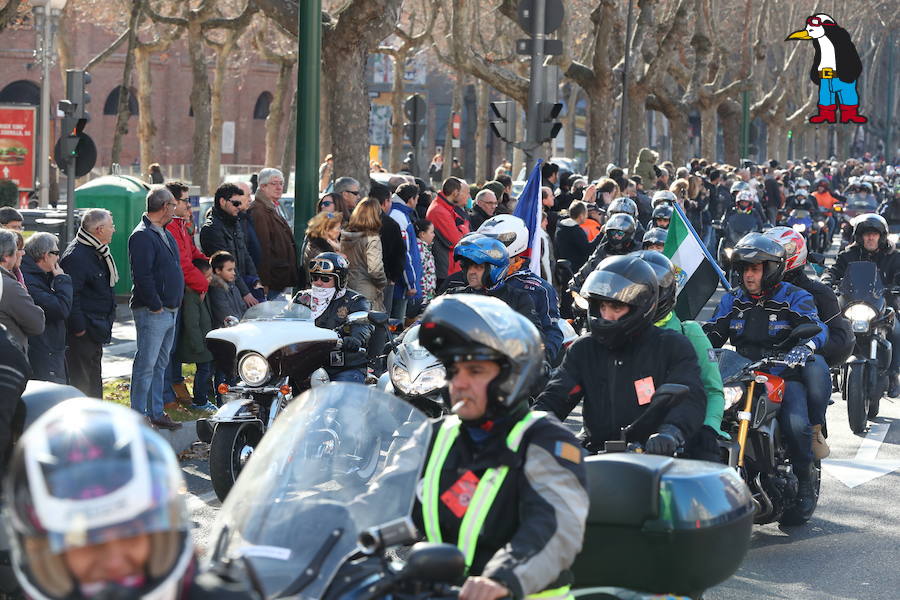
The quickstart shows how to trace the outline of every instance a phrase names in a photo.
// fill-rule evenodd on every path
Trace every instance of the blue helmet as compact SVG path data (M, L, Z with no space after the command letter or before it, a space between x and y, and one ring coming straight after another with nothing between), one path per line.
M465 271L466 261L473 264L486 265L483 277L483 286L489 290L494 289L500 285L508 272L510 262L508 252L504 243L497 239L478 233L470 233L463 237L454 248L454 259L462 262Z

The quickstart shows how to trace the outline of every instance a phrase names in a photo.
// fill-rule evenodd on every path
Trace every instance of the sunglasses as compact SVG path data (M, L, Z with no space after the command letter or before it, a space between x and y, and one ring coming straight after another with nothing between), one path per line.
M52 251L48 251L48 253L54 255L58 256L60 255L60 251L58 250L50 250Z
M240 207L242 206L242 202L240 201L234 200L229 201L231 202L232 206L236 207Z
M834 25L834 23L828 21L824 21L817 17L811 16L813 17L808 17L806 21L807 25L813 26L814 27L830 25Z
M311 281L314 282L319 281L324 282L328 282L333 280L335 276L329 275L311 274Z

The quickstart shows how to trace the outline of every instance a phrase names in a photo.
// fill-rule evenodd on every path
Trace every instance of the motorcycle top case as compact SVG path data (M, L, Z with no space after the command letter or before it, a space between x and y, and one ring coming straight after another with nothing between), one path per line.
M618 587L650 593L695 596L730 577L738 568L748 549L754 512L750 491L734 470L723 464L631 453L613 453L586 458L590 504L584 545L572 568L577 589L596 587Z

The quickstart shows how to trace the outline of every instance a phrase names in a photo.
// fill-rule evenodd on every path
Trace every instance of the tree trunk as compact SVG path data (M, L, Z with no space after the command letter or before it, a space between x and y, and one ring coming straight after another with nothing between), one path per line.
M671 145L671 161L677 166L685 165L687 161L689 148L686 143L689 132L689 126L687 116L681 112L676 114L666 115L669 121L669 126Z
M296 87L294 89L288 122L287 134L285 140L284 150L282 156L281 169L286 181L286 185L290 177L290 173L295 170L296 136L297 128L296 112L297 114L297 92ZM286 190L291 194L294 190Z
M632 167L636 164L638 154L643 147L646 146L647 135L646 126L646 113L645 96L638 96L630 95L629 109L627 114L628 124L626 135L627 145L624 155L626 162L624 165L617 165L623 168Z
M717 106L698 106L700 114L701 124L700 147L699 156L704 157L711 162L716 160L717 119Z
M740 121L739 117L740 113L739 106L736 102L727 102L721 105L718 110L723 129L724 147L724 162L733 165L738 165L740 161Z
M393 91L392 102L390 155L389 164L391 172L398 173L402 168L402 152L404 145L404 123L405 119L404 110L405 69L406 53L398 53L393 58ZM410 140L415 144L416 140Z
M290 93L290 88L293 81L292 75L293 73L294 61L281 60L279 73L268 115L266 119L265 166L273 166L279 164L279 159L284 155L278 151L279 137L284 128L284 102Z
M133 70L134 60L134 50L137 39L137 27L140 17L142 3L134 2L129 25L128 46L123 72L122 80L117 109L117 118L111 151L110 166L121 163L120 157L123 137L128 133L128 119L130 115L129 107L131 74ZM149 165L141 163L141 168L146 171Z
M569 93L566 102L567 112L563 122L564 144L564 156L573 158L575 154L576 121L578 96L580 88L575 83L569 84Z
M476 166L475 181L479 186L483 184L488 176L489 161L487 148L488 118L489 84L483 80L479 80L476 86L476 100L477 120L475 146L475 162Z
M588 158L586 170L591 178L596 178L605 174L605 167L612 155L612 144L614 137L609 133L612 122L610 107L613 106L614 99L611 86L599 83L594 90L588 92L590 117L588 132Z
M336 85L334 78L325 75L324 68L320 74L320 117L319 160L321 165L327 155L332 153L332 134L331 113L329 104L329 100L334 92L332 91ZM344 175L333 170L335 180ZM299 67L298 69L298 79L299 77Z
M461 140L457 140L460 146L459 148L453 148L453 117L456 115L461 115L462 109L463 77L463 72L457 69L456 76L456 81L453 88L451 104L451 112L448 120L445 146L443 154L444 156L443 171L442 175L443 179L450 178L453 158L458 158L461 150Z
M153 120L152 109L152 92L150 56L151 52L147 49L139 47L135 49L138 105L140 109L138 118L139 124L138 133L140 149L140 163L145 170L153 161L153 144L156 132L156 128Z
M192 79L191 104L194 115L194 128L192 140L193 159L192 164L192 184L199 186L201 195L208 195L208 187L211 120L211 93L204 50L204 39L200 21L191 21L187 27L188 35L188 46L192 69Z
M209 143L208 190L215 190L221 182L221 169L223 126L222 101L222 94L227 73L227 62L239 34L235 32L228 32L226 40L221 46L216 48L216 58L214 72L214 78L210 90L210 118Z

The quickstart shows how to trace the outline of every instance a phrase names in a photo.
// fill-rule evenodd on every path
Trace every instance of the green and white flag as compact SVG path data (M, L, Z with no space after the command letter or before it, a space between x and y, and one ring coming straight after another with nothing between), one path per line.
M674 207L674 213L669 225L667 238L663 253L671 260L676 269L677 289L675 312L681 320L694 320L722 281L726 289L731 290L724 274L713 259L688 220L681 207L676 203Z

